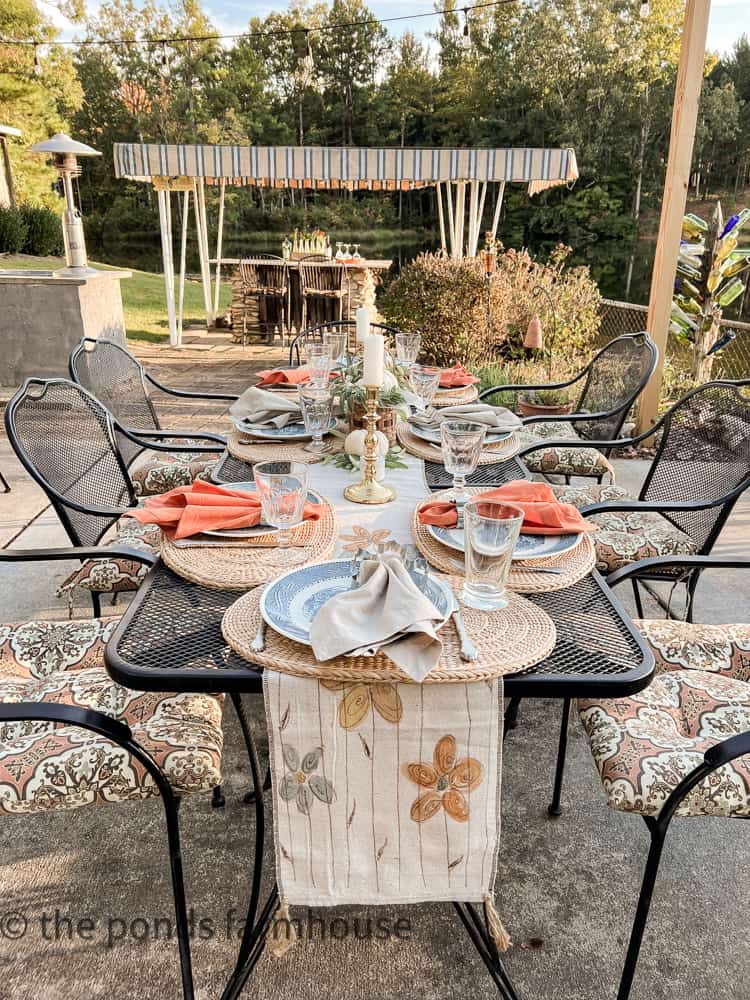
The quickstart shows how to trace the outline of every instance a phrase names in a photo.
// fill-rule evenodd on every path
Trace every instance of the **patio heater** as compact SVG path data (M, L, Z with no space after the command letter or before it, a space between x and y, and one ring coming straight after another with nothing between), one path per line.
M30 152L48 154L52 156L54 164L61 178L66 205L63 215L63 232L67 267L56 273L69 276L95 273L95 269L88 266L83 225L81 213L75 204L73 188L73 178L80 175L81 169L77 157L100 157L101 153L86 145L72 139L64 133L57 133L49 139L30 147Z

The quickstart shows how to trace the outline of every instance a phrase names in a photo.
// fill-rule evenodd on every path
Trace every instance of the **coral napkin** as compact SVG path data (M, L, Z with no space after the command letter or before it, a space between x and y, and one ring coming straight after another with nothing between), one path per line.
M256 384L257 387L263 387L273 385L297 385L305 383L309 380L309 372L305 366L292 368L263 370L257 373L259 380Z
M536 535L552 535L596 531L597 525L585 519L573 505L559 502L548 484L521 480L515 480L495 489L474 496L475 500L499 500L517 505L525 511L522 533ZM455 502L437 500L428 502L419 507L419 523L451 527L455 527L458 521Z
M440 377L440 388L454 388L473 385L481 380L459 363L450 368L443 370Z
M245 491L226 489L198 479L193 484L176 488L162 495L147 498L143 506L128 513L143 523L156 524L170 539L179 540L209 530L252 527L261 521L261 504L258 494ZM324 505L305 503L304 519L318 520L322 515Z

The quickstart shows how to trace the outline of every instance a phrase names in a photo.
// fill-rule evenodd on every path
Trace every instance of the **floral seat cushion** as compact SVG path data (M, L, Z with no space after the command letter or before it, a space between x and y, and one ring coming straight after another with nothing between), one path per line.
M597 567L601 572L609 573L638 560L660 556L694 554L698 549L691 538L656 512L642 511L604 513L593 515L592 520L600 526L593 538L596 546ZM600 502L637 499L626 490L615 485L591 485L584 487L552 486L556 496L562 501L581 507Z
M133 560L115 557L87 560L70 574L57 590L58 596L68 595L72 603L72 594L76 587L100 593L114 593L137 590L148 571L148 566ZM132 548L154 554L158 553L160 534L159 529L152 525L142 525L134 517L122 517L114 527L114 536L107 539L105 543Z
M610 482L615 483L615 471L608 459L596 448L570 446L535 451L522 459L530 471L547 475L578 476L595 478L609 476ZM525 426L519 434L522 449L545 439L570 440L579 439L573 424L562 421L549 421Z
M138 496L148 496L161 494L181 485L190 485L196 478L207 478L216 463L216 458L201 452L156 452L148 450L143 452L137 457L128 471Z
M626 699L580 700L578 708L610 807L652 816L658 814L670 794L687 774L702 762L704 754L713 744L750 729L750 626L705 626L674 622L639 622L656 656L658 674L647 689ZM707 775L679 806L676 815L750 816L750 757L745 755Z
M136 692L119 686L108 676L103 664L103 648L116 624L116 619L77 621L34 621L12 626L0 625L0 701L4 703L34 702L62 704L94 709L128 724L135 740L154 758L177 794L210 789L221 782L222 729L221 724L222 700L220 696ZM89 731L73 726L34 722L0 723L0 812L16 814L151 797L159 792L149 773L121 747Z

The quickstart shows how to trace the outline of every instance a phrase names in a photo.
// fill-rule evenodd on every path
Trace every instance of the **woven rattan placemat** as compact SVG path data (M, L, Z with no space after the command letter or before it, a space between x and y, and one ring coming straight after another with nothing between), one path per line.
M399 421L397 428L397 435L399 442L410 454L428 461L442 463L442 453L440 445L430 443L414 434L406 421ZM518 453L520 446L516 435L512 434L509 438L497 444L485 447L480 456L478 465L487 465L503 462L513 457Z
M162 535L161 544L161 556L166 565L180 576L195 583L215 589L244 590L265 583L291 568L283 563L284 557L272 535L251 540L246 544L239 545L235 543L225 546L179 547ZM298 565L324 560L331 555L336 544L337 522L334 510L327 505L327 511L318 521L306 521L293 532L294 553L304 549L306 559Z
M584 577L595 567L596 559L595 546L589 534L583 534L578 544L566 553L525 563L513 561L508 579L508 588L521 593L542 593L565 589ZM412 532L417 547L434 568L446 573L462 573L463 555L437 541L426 526L419 523L418 516L419 503L415 508L412 520ZM422 502L432 501L451 496L450 490L433 493ZM534 572L534 567L558 569L563 571L559 574ZM469 487L466 492L477 495L488 491L482 487Z
M468 386L455 388L436 392L432 405L437 408L441 407L462 405L474 402L478 399L479 394L476 384Z
M509 605L501 611L486 613L461 605L464 624L479 653L479 659L472 663L461 660L459 654L460 642L453 622L449 621L440 629L443 651L439 662L423 683L477 682L520 671L534 665L546 657L555 646L556 634L554 623L544 611L519 595L513 593ZM255 653L250 648L261 621L260 600L262 591L259 587L239 599L225 611L221 630L227 642L238 654L251 662L283 673L323 680L350 682L414 682L381 652L372 657L339 657L323 662L317 661L310 647L281 636L268 625L265 635L266 647L264 653ZM458 593L462 583L461 577L445 577Z
M236 430L232 430L227 437L227 451L235 458L253 464L258 462L273 461L297 461L309 464L317 463L324 457L305 450L305 445L309 442L283 442L251 441ZM343 440L331 435L324 439L326 443L331 445L331 452L343 451Z

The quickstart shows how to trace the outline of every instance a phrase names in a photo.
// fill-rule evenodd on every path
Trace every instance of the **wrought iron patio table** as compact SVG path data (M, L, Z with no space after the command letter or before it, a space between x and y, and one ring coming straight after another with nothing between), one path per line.
M467 477L467 485L474 486L498 487L513 480L533 478L520 458L511 458L504 462L479 467ZM219 484L227 484L252 480L252 464L236 459L227 452L220 457L211 474L212 480ZM452 484L452 475L446 471L442 463L424 461L425 480L428 488L434 491L450 488Z
M259 912L263 853L264 828L263 777L253 736L240 695L262 692L262 672L230 649L222 636L221 623L225 609L237 599L238 592L215 590L187 582L159 562L152 568L105 649L105 664L116 681L131 689L229 693L236 707L250 759L255 794L247 798L255 804L255 854L248 914L236 964L221 1000L236 1000L262 953L267 931L279 898L275 885ZM620 697L639 691L649 683L654 667L653 655L602 578L595 572L565 590L528 596L551 616L557 628L557 644L552 654L536 666L503 679L506 698L537 697L562 698L565 706L560 733L561 744L566 740L570 699L581 697ZM460 918L504 1000L517 1000L517 996L484 921L472 903L453 903Z

